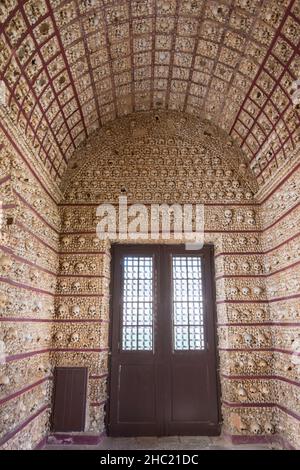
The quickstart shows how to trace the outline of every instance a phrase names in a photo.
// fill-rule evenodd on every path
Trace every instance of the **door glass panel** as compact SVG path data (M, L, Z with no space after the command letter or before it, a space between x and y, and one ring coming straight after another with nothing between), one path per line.
M202 277L202 258L199 256L172 256L172 283L173 305L173 341L175 350L204 350L203 300Z
M122 316L122 350L152 350L153 346L153 261L152 256L125 256L123 259L123 293Z

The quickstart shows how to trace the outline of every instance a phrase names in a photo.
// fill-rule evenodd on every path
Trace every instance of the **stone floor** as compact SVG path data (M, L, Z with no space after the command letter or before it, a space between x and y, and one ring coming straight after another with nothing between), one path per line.
M217 437L189 436L185 437L173 436L171 437L147 437L125 438L117 438L105 437L100 444L96 446L78 445L56 445L52 444L45 447L46 450L68 450L72 449L81 450L165 450L270 450L279 447L266 444L253 444L233 445L221 437Z

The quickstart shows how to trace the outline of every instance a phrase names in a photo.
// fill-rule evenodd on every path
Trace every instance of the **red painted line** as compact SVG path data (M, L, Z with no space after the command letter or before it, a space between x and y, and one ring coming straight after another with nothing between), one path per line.
M232 375L232 376L225 374L222 373L221 376L227 379L232 380L277 380L286 382L292 385L299 386L300 388L300 383L284 377L273 375Z
M8 175L2 178L0 178L0 185L4 184L5 183L10 180L11 180L11 175ZM1 146L0 151L2 148Z
M227 407L242 408L271 408L276 407L280 409L287 414L300 421L300 414L298 414L279 404L273 403L233 403L223 400L222 404Z
M108 377L109 374L108 373L104 373L100 375L90 375L89 378L92 379L100 379Z
M76 278L99 279L111 279L107 276L103 275L83 274L62 274L60 273L56 275L59 278Z
M268 226L263 229L262 231L263 233L267 231L283 219L292 212L299 207L300 203L298 202L293 206L292 206L288 211L281 215L278 219Z
M285 240L278 245L265 251L264 254L267 254L278 249L279 248L297 238L300 236L300 232L296 234Z
M68 294L56 293L56 296L59 297L80 297L86 297L93 298L104 297L104 294L84 294L70 293Z
M1 208L4 210L13 209L17 207L17 205L13 203L9 204L3 204Z
M295 0L292 0L286 9L283 17L276 31L262 62L261 63L253 80L250 87L247 92L243 101L240 107L239 111L231 128L228 134L232 133L246 103L250 96L252 91L256 85L256 84L261 73L263 71L269 57L280 35L286 20L291 10ZM249 134L248 132L247 138ZM241 147L243 143L242 141Z
M94 402L90 403L90 406L95 407L99 407L104 405L105 403L106 405L107 400L105 400L101 402Z
M37 318L15 317L17 318L11 317L0 317L0 321L9 322L17 322L48 323L83 323L81 322L88 323L106 323L110 322L108 320L98 319L83 318L79 319L55 319L57 318L51 319Z
M239 303L271 303L288 300L300 297L300 294L296 294L288 296L272 299L266 300L267 299L257 300L217 300L216 303L219 304L234 303L232 304Z
M15 281L8 279L9 278L0 277L0 282L6 283L13 286L17 287L34 292L52 296L52 297L55 296L55 293L53 293L37 288L25 285L26 284L19 283Z
M49 380L50 378L51 377L46 377L42 379L41 379L34 383L6 397L2 399L0 399L0 405L17 397L36 387L41 384Z
M40 220L42 220L45 225L46 225L57 234L59 234L59 231L46 220L31 204L27 201L14 189L14 192L16 195L22 202L25 205L33 212L35 213Z
M263 274L237 274L233 275L229 274L223 274L215 277L216 280L220 280L225 278L268 278L273 276L281 272L283 272L292 268L300 264L300 260L289 265L272 272Z
M276 352L291 355L300 356L300 353L295 352L293 351L276 348L273 347L267 348L226 348L219 347L218 349L219 351L230 352L248 352L246 353L253 352Z
M33 262L18 255L14 253L12 249L7 247L1 246L0 247L3 251L8 253L15 259L25 264L29 265L38 269L39 270L54 276L56 277L56 273L36 264L36 263Z
M278 188L284 184L300 167L300 163L295 167L279 182L272 190L260 203L260 205L263 205L276 191L277 193Z
M14 139L12 139L10 135L4 126L0 123L1 130L3 131L12 146L13 146L17 153L21 158L24 162L32 174L46 193L52 200L56 205L58 203L57 202L40 179L36 173L31 166L27 159L24 155L22 151L18 148Z
M265 327L263 326L290 327L299 327L300 323L298 322L285 322L287 323L281 322L273 322L267 321L269 322L251 322L243 323L239 322L225 323L218 323L217 326L219 327L223 327L227 326L229 327L233 327L237 326L238 327L246 326L250 327L255 326L261 327L259 326Z
M104 251L61 251L60 250L59 255L95 255L108 255L110 254Z
M25 227L22 223L17 221L16 224L18 227L27 232L34 238L40 242L42 244L53 252L58 255L59 253L57 250L47 243L41 238L33 232L27 227Z
M56 349L51 349L51 352L80 352L87 353L92 352L94 353L105 352L109 351L109 348L85 348L87 349L81 348L58 348Z
M255 256L253 255L261 256L265 254L265 252L259 251L257 252L254 251L250 252L222 252L215 254L215 258L217 258L221 256L244 256L242 255L249 256Z
M42 408L32 415L17 427L3 436L0 440L0 447L22 430L31 422L44 412L46 410L50 408L49 404L42 407Z
M33 356L47 353L51 352L51 349L41 349L43 350L38 350L22 353L17 354L9 356L6 356L5 359L6 362L12 362L18 360L19 360Z

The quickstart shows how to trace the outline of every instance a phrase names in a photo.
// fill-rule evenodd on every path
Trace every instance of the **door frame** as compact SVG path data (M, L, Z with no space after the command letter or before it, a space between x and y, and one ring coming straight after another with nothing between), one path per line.
M113 291L115 271L114 256L114 251L116 247L141 248L146 250L152 246L159 245L176 249L185 253L189 252L183 243L152 243L148 240L143 243L132 243L120 242L112 243L110 247L110 265L109 302L109 324L108 345L109 349L108 356L108 372L107 387L108 395L104 410L105 411L104 422L106 432L109 436L110 409L111 394L111 371L112 363L111 359L112 353L113 331ZM217 410L219 433L221 435L222 425L221 400L220 361L217 330L217 314L216 293L215 270L215 254L214 245L211 243L205 243L203 247L209 250L210 262L210 268L211 274L210 278L213 282L211 284L211 294L212 330L212 349L215 356L215 369L216 391Z

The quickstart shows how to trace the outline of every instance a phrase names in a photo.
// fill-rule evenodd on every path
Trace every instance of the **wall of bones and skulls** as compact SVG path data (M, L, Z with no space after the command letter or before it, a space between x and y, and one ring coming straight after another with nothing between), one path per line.
M210 122L177 112L151 112L124 117L104 126L77 149L70 161L60 187L46 177L38 165L32 164L33 149L18 136L3 131L0 136L1 163L0 188L3 205L1 252L1 287L0 378L0 444L5 449L36 448L49 433L54 365L87 366L89 371L86 433L100 434L104 429L105 406L107 402L110 258L110 242L101 240L96 235L97 216L96 209L101 202L117 204L119 195L126 195L129 203L205 203L205 242L214 244L215 251L218 354L220 361L220 375L223 432L237 439L280 439L296 448L300 448L300 400L299 385L300 369L299 288L300 224L299 191L300 172L296 165L286 166L273 182L260 188L244 154L228 135ZM160 243L180 243L184 239L156 240ZM141 237L137 243L149 243Z

